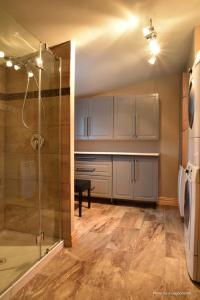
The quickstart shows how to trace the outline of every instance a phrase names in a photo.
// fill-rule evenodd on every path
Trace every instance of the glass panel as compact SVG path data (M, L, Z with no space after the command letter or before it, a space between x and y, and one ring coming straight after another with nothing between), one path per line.
M194 103L195 99L194 88L192 80L190 83L189 90L189 98L188 113L189 125L192 130L194 119Z
M41 209L41 229L44 235L44 239L42 241L42 255L48 252L60 239L60 168L59 170L60 162L60 60L54 56L51 52L44 47L42 54L42 59L43 67L41 73L41 129L40 133L44 143L40 149L40 187Z
M189 182L187 179L185 187L185 196L184 211L184 222L187 228L188 228L190 219L190 193Z
M11 18L0 10L0 45L1 57L3 52L5 56L0 58L0 294L13 282L33 265L40 257L40 243L36 244L36 238L39 228L38 175L38 166L37 151L32 148L31 141L32 137L38 130L38 69L34 63L35 58L38 54L39 48L39 43L33 36L28 33ZM6 64L7 60L11 60L10 67ZM18 65L13 69L12 64Z

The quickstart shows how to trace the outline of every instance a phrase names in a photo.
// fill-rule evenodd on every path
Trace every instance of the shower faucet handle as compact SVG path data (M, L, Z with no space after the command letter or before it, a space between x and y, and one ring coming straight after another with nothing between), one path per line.
M31 145L34 150L36 150L41 149L44 144L44 137L38 134L34 134L31 139Z

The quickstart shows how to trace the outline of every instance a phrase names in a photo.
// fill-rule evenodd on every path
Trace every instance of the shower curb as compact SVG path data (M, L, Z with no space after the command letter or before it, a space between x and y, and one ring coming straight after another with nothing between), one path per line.
M11 286L1 295L0 294L0 299L3 300L10 300L15 296L17 292L21 289L38 273L48 262L52 260L52 258L60 252L64 247L64 242L62 241L60 241L50 252L43 257L37 262L27 271Z

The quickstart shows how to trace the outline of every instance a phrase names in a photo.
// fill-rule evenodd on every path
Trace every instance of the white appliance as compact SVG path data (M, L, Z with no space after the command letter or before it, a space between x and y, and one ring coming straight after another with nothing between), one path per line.
M187 172L186 177L185 193L184 214L184 221L185 241L185 245L187 266L188 272L192 280L200 282L200 202L200 168L189 163L188 163L186 171Z
M189 98L188 111L189 131L189 139L194 138L200 138L200 87L200 55L197 55L197 58L192 69L192 72L190 76L189 89Z
M185 188L186 176L185 169L181 166L179 167L178 182L178 195L179 209L181 217L184 217L184 208L185 192Z
M196 57L195 61L190 78L189 91L189 100L188 113L189 129L188 152L188 162L186 170L185 199L184 202L184 224L185 242L186 256L187 266L188 272L192 280L200 282L200 52Z

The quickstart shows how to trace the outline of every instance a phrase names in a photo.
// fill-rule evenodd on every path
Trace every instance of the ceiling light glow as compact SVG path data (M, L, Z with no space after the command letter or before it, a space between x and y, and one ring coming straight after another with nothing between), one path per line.
M7 60L6 63L7 68L8 67L12 67L13 65L12 61L11 60Z
M30 78L34 76L33 72L31 71L28 72L28 77Z
M3 51L0 51L0 58L4 58L5 54Z
M131 16L128 22L128 24L130 28L134 28L138 25L139 21L139 18L136 16Z
M39 68L42 68L43 66L43 62L41 58L42 57L37 57L36 59L36 63Z
M150 30L149 27L145 27L144 29L143 27L143 33L144 37L148 36L150 34Z
M152 54L154 55L158 55L160 52L160 47L156 38L154 38L149 41L149 46Z
M148 60L149 64L154 65L156 61L156 56L153 56Z

